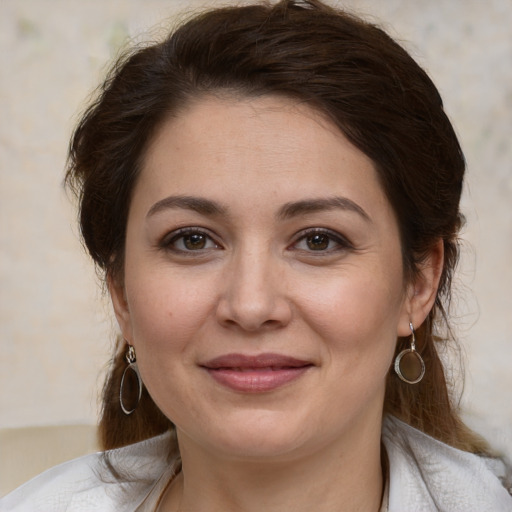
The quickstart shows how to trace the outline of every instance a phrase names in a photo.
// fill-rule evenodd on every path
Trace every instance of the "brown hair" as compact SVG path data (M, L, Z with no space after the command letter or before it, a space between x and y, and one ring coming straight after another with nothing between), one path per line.
M439 240L443 240L445 260L436 302L425 323L417 331L417 344L428 369L424 379L414 387L403 382L390 370L384 410L433 436L456 447L475 452L485 451L485 444L463 425L452 403L436 346L450 338L444 306L449 303L452 276L458 257L457 235L462 223L459 207L465 164L456 135L444 111L442 101L434 84L407 52L378 27L315 0L283 0L274 5L264 3L210 10L189 20L160 43L130 51L115 64L102 87L97 100L88 109L76 129L70 145L67 183L79 195L81 232L89 252L102 272L122 281L125 231L131 196L149 140L164 120L177 114L199 95L221 93L251 96L284 95L306 103L329 117L354 145L374 161L384 189L399 221L405 277L412 280L422 259ZM145 392L137 411L129 418L120 413L118 397L121 374L126 364L123 358L126 347L121 341L105 386L100 431L104 448L112 448L147 438L172 427ZM398 339L397 354L408 340Z

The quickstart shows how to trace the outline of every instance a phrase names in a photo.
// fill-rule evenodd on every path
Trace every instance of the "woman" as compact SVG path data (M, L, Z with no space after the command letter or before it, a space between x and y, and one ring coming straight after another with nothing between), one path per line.
M122 335L105 388L100 433L106 453L73 461L35 479L0 502L0 510L319 511L453 511L512 510L506 471L483 441L465 427L452 404L437 347L451 337L445 311L457 255L457 235L462 221L459 206L465 159L434 84L405 51L378 28L316 1L284 0L273 6L263 4L212 10L190 20L161 43L135 50L118 62L76 130L71 143L67 183L79 194L81 231L91 256L105 275Z

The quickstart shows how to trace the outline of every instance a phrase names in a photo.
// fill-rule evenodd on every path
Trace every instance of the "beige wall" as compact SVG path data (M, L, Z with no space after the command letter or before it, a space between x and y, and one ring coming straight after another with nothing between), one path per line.
M73 210L61 187L68 136L85 98L101 77L104 66L127 36L136 36L175 12L200 3L168 0L22 0L0 0L0 428L95 423L97 415L97 396L115 330L111 320L108 301L103 300L91 266L78 243ZM463 205L469 221L463 237L467 241L462 272L457 288L460 316L456 321L468 360L464 408L471 423L512 456L512 313L512 61L512 3L508 0L359 0L350 0L343 4L383 20L391 33L400 38L432 75L444 97L447 109L457 128L468 159L469 173Z

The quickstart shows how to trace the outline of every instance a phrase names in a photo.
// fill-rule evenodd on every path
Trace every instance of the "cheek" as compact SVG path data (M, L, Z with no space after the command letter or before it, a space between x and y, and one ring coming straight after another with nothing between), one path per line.
M302 312L307 322L325 338L331 342L325 346L332 352L342 351L345 356L349 354L351 363L355 363L359 357L375 357L389 354L393 350L397 335L397 327L402 308L403 300L401 274L390 269L384 273L387 277L382 277L382 272L366 272L362 269L353 269L344 275L317 283L300 294L308 299L303 302Z
M161 274L150 277L146 272L141 279L132 274L132 280L126 284L137 361L143 382L156 403L172 421L179 417L179 410L189 410L194 400L192 387L186 378L187 373L194 364L194 351L197 347L192 341L196 338L211 310L212 299L206 292L205 286L200 294L191 283L165 277Z
M158 358L166 353L186 350L189 341L200 328L212 310L214 302L212 287L203 281L199 286L188 280L179 279L162 273L151 274L143 273L136 275L126 284L134 341L141 358L153 360L153 364L165 362Z

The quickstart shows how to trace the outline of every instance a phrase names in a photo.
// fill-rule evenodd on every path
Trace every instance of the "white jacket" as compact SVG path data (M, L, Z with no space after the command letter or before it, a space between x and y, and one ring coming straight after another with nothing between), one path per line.
M505 467L492 461L452 448L393 418L387 417L383 424L383 439L389 460L388 505L389 512L512 512L512 497L497 476L504 476ZM146 441L110 452L110 458L115 467L120 468L123 475L130 474L130 482L119 481L112 477L104 463L104 457L101 453L83 457L48 470L0 500L0 512L152 512L163 489L174 473L174 462L168 459L169 436L165 434Z

